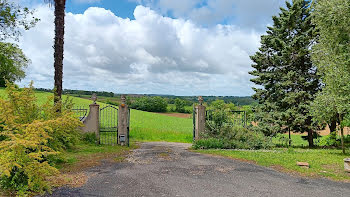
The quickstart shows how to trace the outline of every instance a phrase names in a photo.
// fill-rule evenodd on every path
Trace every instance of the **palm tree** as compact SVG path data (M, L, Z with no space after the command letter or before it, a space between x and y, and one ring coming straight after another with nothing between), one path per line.
M55 28L54 49L54 66L55 70L54 81L54 86L55 90L54 97L54 102L55 104L61 101L62 90L63 72L63 65L64 43L64 37L65 15L65 8L66 0L44 0L51 5L54 4L55 10L54 15L55 13Z

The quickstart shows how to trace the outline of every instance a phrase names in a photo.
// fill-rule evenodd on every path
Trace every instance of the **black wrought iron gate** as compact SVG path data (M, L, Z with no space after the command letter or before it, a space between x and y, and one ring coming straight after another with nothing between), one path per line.
M195 141L196 135L195 136L196 130L196 108L194 104L193 107L193 114L192 112L193 120L193 141Z
M118 108L114 106L110 105L103 107L100 110L100 116L99 114L100 119L99 121L100 127L99 138L100 144L113 145L117 145L118 143Z

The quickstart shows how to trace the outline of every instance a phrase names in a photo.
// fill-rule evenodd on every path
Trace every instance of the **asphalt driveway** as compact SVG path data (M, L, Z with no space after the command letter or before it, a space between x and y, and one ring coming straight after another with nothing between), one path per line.
M119 163L105 162L100 166L88 170L89 179L85 185L79 188L61 188L55 191L51 196L70 196L74 197L85 196L105 197L116 196L198 196L202 197L207 196L274 196L279 197L290 196L297 197L306 196L321 197L325 196L334 197L339 196L350 197L350 184L330 181L325 179L311 179L293 176L270 169L239 161L218 157L214 157L191 152L186 150L189 146L188 144L155 142L149 143L144 143L129 156L126 161Z

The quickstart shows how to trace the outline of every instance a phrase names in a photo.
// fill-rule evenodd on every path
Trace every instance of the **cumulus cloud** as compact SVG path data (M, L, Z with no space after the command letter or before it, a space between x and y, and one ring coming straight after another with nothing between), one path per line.
M259 31L266 31L266 25L271 22L271 16L275 14L279 11L279 8L285 6L285 0L175 0L129 0L148 6L158 11L164 15L172 14L176 18L183 18L191 20L197 24L206 26L215 25L218 23L236 24L243 28L252 29Z
M137 6L134 11L135 20L124 19L115 15L110 11L103 8L91 7L82 14L66 13L65 55L64 60L64 88L75 89L98 90L111 91L121 93L152 93L186 95L250 95L252 91L248 72L251 68L250 56L258 49L260 36L254 32L247 32L233 25L217 25L205 28L195 24L191 20L175 19L164 17L149 8L142 6ZM37 10L37 17L41 18L40 23L34 28L24 33L19 45L33 62L28 69L26 78L21 84L27 84L29 80L34 80L36 87L53 88L53 55L54 19L53 10L46 6L39 6Z

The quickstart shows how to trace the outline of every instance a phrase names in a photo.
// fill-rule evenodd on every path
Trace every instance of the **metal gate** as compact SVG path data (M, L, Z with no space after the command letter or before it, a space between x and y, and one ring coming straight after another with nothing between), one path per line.
M193 106L193 140L194 142L196 137L195 135L196 131L195 133L196 129L196 108L194 104Z
M117 145L118 143L118 108L114 106L110 105L109 105L100 109L100 113L99 117L100 117L99 123L100 125L99 138L100 144L113 145Z

